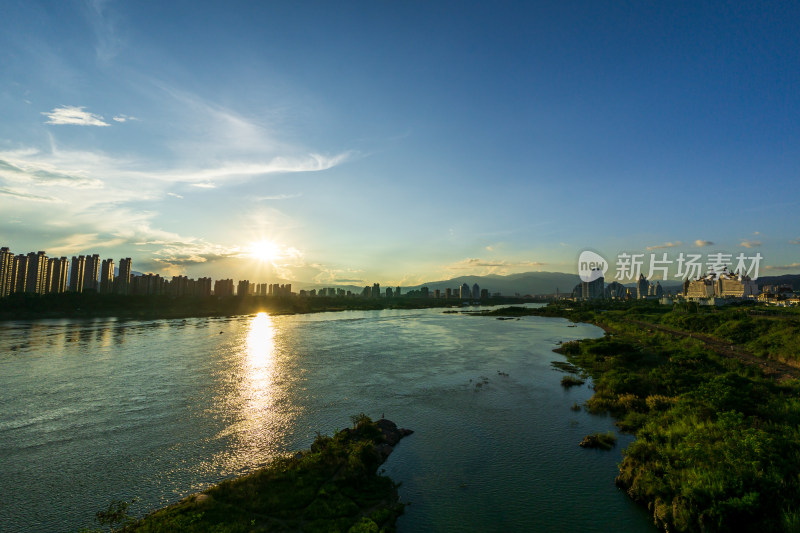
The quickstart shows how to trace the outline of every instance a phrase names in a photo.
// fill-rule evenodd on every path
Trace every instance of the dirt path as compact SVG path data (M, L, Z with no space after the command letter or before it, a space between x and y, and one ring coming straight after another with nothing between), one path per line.
M736 359L749 366L755 366L761 369L764 375L780 382L786 380L800 378L800 369L790 365L777 361L758 357L746 350L729 342L707 335L683 331L665 326L632 319L622 318L623 321L637 325L648 331L659 331L677 337L691 338L703 342L706 346L722 356Z

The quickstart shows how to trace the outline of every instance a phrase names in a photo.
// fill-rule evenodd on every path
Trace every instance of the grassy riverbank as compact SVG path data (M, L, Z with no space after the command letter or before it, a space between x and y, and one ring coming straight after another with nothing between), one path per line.
M559 351L571 362L592 376L596 394L586 403L589 411L613 413L620 428L635 434L637 439L626 449L616 482L634 499L649 508L657 525L667 531L800 531L800 386L793 365L800 354L792 350L798 341L797 331L799 315L791 311L776 314L760 308L701 309L691 306L666 307L636 304L603 304L596 305L573 303L538 309L507 311L509 315L531 314L564 317L600 325L608 332L604 338L565 343ZM688 333L703 331L703 337Z
M190 532L239 533L265 531L340 532L390 532L395 530L395 521L403 511L403 504L399 503L396 484L389 478L377 473L377 469L386 459L399 439L411 432L398 429L395 424L387 420L372 421L364 415L353 417L354 427L336 433L333 437L319 436L308 450L275 460L271 465L246 476L229 480L135 521L130 520L123 509L110 525L108 518L112 513L98 513L100 521L125 533ZM96 530L82 530L91 533Z

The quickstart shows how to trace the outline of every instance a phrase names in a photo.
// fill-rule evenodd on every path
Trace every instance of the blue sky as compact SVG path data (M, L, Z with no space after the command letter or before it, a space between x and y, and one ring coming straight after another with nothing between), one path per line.
M551 271L575 272L578 253L589 248L611 258L621 252L761 253L763 274L800 273L800 31L800 3L608 2L153 2L0 0L0 243L18 253L44 249L51 255L97 253L104 257L133 257L134 270L267 281L276 276L306 281L405 284L469 274Z

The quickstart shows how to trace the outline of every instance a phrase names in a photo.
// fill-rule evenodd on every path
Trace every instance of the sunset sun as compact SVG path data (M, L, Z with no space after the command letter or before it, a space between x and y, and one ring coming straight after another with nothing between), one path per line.
M266 240L250 243L249 250L249 255L253 258L262 262L270 262L276 259L280 253L279 247L273 242Z

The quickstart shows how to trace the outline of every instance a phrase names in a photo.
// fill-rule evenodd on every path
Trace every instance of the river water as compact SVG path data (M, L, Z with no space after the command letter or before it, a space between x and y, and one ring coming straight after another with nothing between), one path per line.
M93 525L94 513L114 499L139 498L132 511L139 515L177 500L221 480L251 471L278 454L309 446L318 431L326 434L349 425L351 415L363 412L375 419L384 416L416 432L401 442L383 468L400 486L401 499L411 504L398 522L399 532L435 531L652 532L649 516L613 485L622 449L632 438L623 434L612 452L582 449L576 444L589 432L613 430L613 419L569 409L592 395L588 385L565 390L559 385L562 374L549 364L564 357L552 352L558 341L601 336L601 329L583 323L571 328L566 320L538 317L502 320L432 310L358 311L287 316L250 316L143 321L91 320L47 320L0 323L0 532L72 531Z

